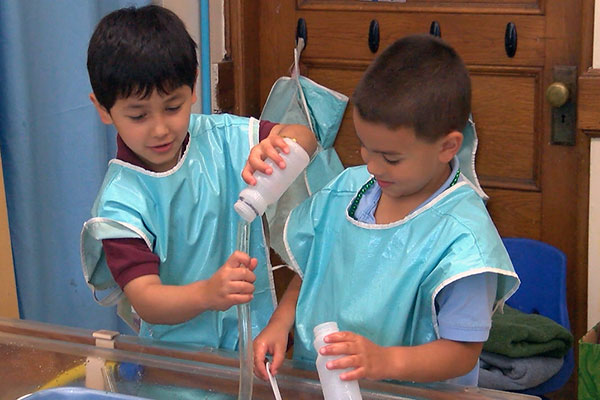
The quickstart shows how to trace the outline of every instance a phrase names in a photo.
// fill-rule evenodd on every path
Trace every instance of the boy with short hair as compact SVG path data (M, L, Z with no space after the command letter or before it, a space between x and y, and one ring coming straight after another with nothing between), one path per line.
M266 157L273 159L280 167L286 167L278 151L289 152L282 135L294 138L311 154L316 149L316 139L310 130L300 125L282 125L229 115L191 115L191 106L197 100L194 88L197 76L196 46L182 22L173 12L159 6L148 6L140 8L124 8L111 13L100 21L90 40L87 65L93 92L90 97L102 121L117 128L118 157L111 161L92 211L93 218L85 223L82 232L82 258L88 281L93 288L104 289L115 284L107 273L107 269L141 318L140 335L168 341L192 342L217 348L235 349L238 341L237 314L234 305L250 302L253 327L255 333L265 326L275 304L272 274L261 219L257 218L250 227L251 255L236 251L236 235L239 218L232 207L239 193L246 185L240 175L249 157L260 165ZM117 290L104 304L118 303L123 314L130 309Z
M287 221L284 240L297 275L292 281L268 325L254 341L256 372L262 379L267 377L263 359L266 353L273 354L272 373L276 373L285 355L288 331L294 326L294 359L314 361L317 355L313 347L313 328L322 322L337 321L341 331L327 336L319 354L343 356L326 364L329 369L351 369L340 376L344 381L365 378L424 382L447 381L465 385L477 385L478 358L491 326L491 315L518 288L518 279L496 229L485 207L483 193L476 182L470 182L459 168L469 169L473 165L459 165L457 155L463 143L463 131L469 118L471 96L469 75L463 62L453 49L441 40L429 35L414 35L398 40L386 49L367 69L353 95L353 120L365 165L347 169L328 185L292 211Z

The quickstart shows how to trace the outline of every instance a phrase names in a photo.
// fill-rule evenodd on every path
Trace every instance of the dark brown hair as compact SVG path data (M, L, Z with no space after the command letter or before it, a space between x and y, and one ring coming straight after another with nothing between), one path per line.
M453 131L462 131L466 125L470 113L471 97L471 86L468 72L462 60L454 50L442 40L430 35L411 35L398 40L385 49L368 68L355 89L352 100L361 118L368 122L383 124L390 129L396 129L400 127L412 128L418 138L431 142Z
M183 85L189 86L193 90L198 66L196 45L179 17L168 9L158 6L151 5L139 8L130 7L117 10L103 17L97 26L89 42L87 64L92 89L99 103L109 111L118 98L126 98L132 95L144 98L151 95L155 89L164 95Z

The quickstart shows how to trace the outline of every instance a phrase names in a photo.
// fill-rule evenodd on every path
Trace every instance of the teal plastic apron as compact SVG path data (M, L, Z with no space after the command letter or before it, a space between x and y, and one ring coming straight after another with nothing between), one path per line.
M290 211L310 195L316 192L332 180L343 170L343 166L333 146L336 137L348 102L347 96L323 86L299 74L299 57L304 45L301 39L294 51L294 63L291 77L282 77L277 80L271 89L260 118L266 120L287 124L300 124L306 126L313 131L317 139L318 147L304 173L299 176L277 203L268 207L266 213L270 231L270 245L282 258L286 259L286 253L283 244L283 228Z
M314 361L317 355L313 347L313 327L327 321L336 321L341 329L355 332L382 346L409 346L423 344L439 338L434 300L438 292L450 283L465 276L487 272L499 274L495 308L502 305L518 286L518 280L508 255L479 195L472 184L464 179L403 220L384 225L359 222L348 216L348 208L363 185L372 177L364 166L346 169L337 179L292 211L285 227L285 243L292 266L303 279L302 287L297 304L294 346L294 358Z
M93 218L85 223L81 235L82 262L86 279L96 297L96 290L111 293L99 301L105 305L119 304L122 316L132 309L112 278L105 261L101 240L107 238L141 238L160 259L160 279L164 285L181 285L210 278L236 249L236 237L239 218L232 207L245 185L240 174L247 160L250 148L258 142L258 121L229 115L192 115L189 128L190 136L189 144L179 163L172 170L162 173L151 172L118 160L111 161L102 187L92 210ZM177 325L141 324L139 335L167 341L190 342L218 348L236 349L238 340L237 309L233 307L226 311L207 311L187 322ZM261 219L256 219L250 226L250 256L258 258L254 297L251 303L252 332L255 337L266 324L272 313L275 302L272 273Z

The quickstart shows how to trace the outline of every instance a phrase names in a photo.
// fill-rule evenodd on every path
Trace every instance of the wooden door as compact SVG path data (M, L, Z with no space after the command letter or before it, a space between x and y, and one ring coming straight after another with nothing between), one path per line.
M554 66L577 66L579 73L591 64L593 0L408 0L404 3L374 2L355 0L260 0L257 6L254 1L233 0L232 5L232 52L234 64L243 54L245 63L235 77L237 92L236 104L245 105L235 111L249 114L263 104L274 81L288 73L292 60L298 18L304 18L307 30L307 43L301 58L304 76L349 96L364 70L377 54L396 39L408 34L429 32L433 21L439 24L442 38L455 48L468 66L473 82L473 114L480 140L476 166L482 186L490 196L488 208L502 236L528 237L545 241L563 250L568 258L568 291L569 311L575 338L581 337L586 330L587 266L587 221L589 158L589 138L577 131L575 146L551 145L551 107L545 99L546 88L553 82ZM344 164L348 166L362 163L349 106L335 145ZM378 51L373 54L368 45L369 25L374 19L379 23L380 39ZM511 57L505 46L505 35L508 23L515 24L517 38L516 51ZM244 14L254 18L255 23L241 22ZM257 73L260 78L258 91L254 85ZM245 97L242 84L250 88ZM257 58L249 57L251 51Z

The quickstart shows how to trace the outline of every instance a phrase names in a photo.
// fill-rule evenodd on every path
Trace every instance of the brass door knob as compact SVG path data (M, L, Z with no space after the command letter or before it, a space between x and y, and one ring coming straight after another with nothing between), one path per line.
M569 99L570 94L569 90L565 84L561 82L554 82L547 88L546 93L546 98L552 107L560 107L566 103Z

